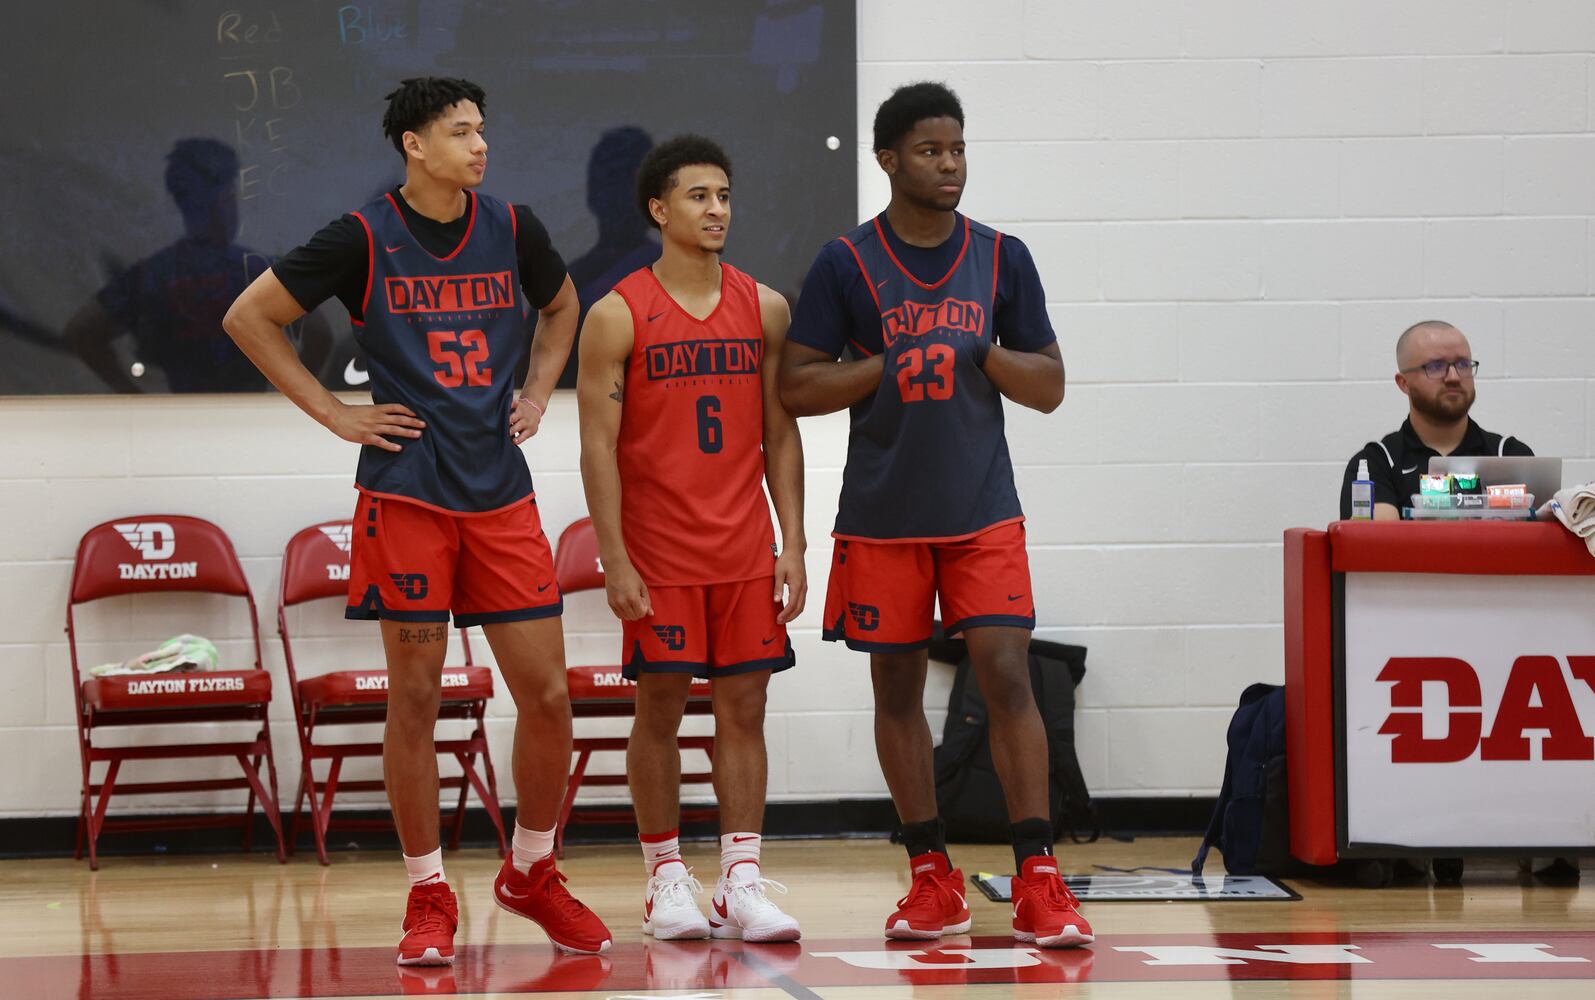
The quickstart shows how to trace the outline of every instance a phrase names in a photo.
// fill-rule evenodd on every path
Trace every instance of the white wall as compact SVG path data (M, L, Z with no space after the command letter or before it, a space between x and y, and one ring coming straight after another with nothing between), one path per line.
M1568 477L1595 480L1591 449L1595 368L1595 134L1595 7L1579 0L1335 0L1139 0L1121 2L859 2L860 208L883 206L886 191L867 149L873 108L900 81L945 78L963 95L972 145L968 212L1027 241L1041 268L1072 383L1064 407L1048 417L1011 410L1010 438L1029 517L1041 634L1090 646L1078 742L1088 782L1100 796L1211 793L1221 777L1223 724L1242 685L1280 677L1280 531L1333 518L1342 463L1357 446L1400 422L1403 401L1390 381L1394 335L1415 319L1445 317L1466 331L1483 366L1476 417L1545 453L1573 458ZM267 664L283 678L269 623L281 546L298 526L351 512L354 448L331 438L279 399L0 399L0 608L0 758L31 762L0 781L0 816L73 812L79 782L62 622L72 550L82 529L105 518L148 512L192 513L218 520L237 541L268 617ZM811 608L796 635L801 667L774 682L769 727L773 800L884 796L873 756L865 659L817 639L846 422L835 417L804 421L809 471ZM237 641L244 623L199 600L164 613L145 600L93 607L82 628L120 644L90 646L89 661L122 657L184 627ZM528 452L550 536L581 513L573 400L561 396ZM617 644L599 596L582 594L567 605L572 663L612 659ZM378 652L371 628L343 624L331 608L295 622L330 660L371 662ZM289 795L298 760L283 691L274 734ZM497 756L507 780L509 705L501 696L492 722ZM945 703L945 674L926 696L932 710Z

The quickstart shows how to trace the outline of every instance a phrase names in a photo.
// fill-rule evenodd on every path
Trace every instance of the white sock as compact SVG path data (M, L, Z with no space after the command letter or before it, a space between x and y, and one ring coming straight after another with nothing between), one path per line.
M738 832L721 835L721 877L741 882L757 880L760 876L759 862L762 837L758 833ZM738 869L733 879L733 868Z
M430 853L415 858L404 854L403 858L411 886L445 883L445 879L441 847Z
M661 865L672 861L681 862L679 843L679 828L674 828L662 834L640 834L639 839L647 871L651 877Z
M528 874L532 865L552 855L555 832L554 828L544 831L534 831L524 828L517 822L514 830L512 842L512 866L523 875Z

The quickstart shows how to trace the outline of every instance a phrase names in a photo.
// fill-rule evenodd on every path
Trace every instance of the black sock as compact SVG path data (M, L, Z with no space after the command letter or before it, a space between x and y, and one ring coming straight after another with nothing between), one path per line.
M1011 824L1011 834L1017 874L1022 874L1024 860L1037 856L1051 856L1054 839L1052 825L1049 819L1037 817L1030 817Z
M926 853L936 852L946 855L945 826L941 817L926 821L902 824L900 830L901 838L910 859Z

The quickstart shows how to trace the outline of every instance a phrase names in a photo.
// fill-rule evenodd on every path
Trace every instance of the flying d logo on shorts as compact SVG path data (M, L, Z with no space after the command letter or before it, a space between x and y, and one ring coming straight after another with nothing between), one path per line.
M654 625L652 629L663 645L670 651L679 652L685 648L685 631L682 625Z
M414 574L390 573L389 575L396 589L408 600L415 601L423 599L427 596L429 589L427 576L423 574Z

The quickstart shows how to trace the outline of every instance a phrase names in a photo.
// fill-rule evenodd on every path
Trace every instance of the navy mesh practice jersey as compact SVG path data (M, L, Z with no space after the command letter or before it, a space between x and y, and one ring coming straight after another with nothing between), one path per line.
M356 320L355 332L367 356L373 402L405 404L427 423L419 439L399 439L401 452L363 446L355 482L365 492L402 498L456 513L490 513L526 499L533 490L527 465L508 433L509 412L517 390L513 370L528 348L516 250L516 221L508 203L468 191L467 226L459 244L443 258L426 251L409 231L390 193L354 214L368 233L370 270L363 306L363 324Z
M847 330L846 344L856 358L884 352L886 369L877 392L852 406L850 441L835 531L838 537L890 540L962 538L1022 517L1004 432L1004 418L999 392L974 361L979 347L989 347L997 333L994 317L1002 303L1003 255L1015 241L958 214L953 235L936 253L948 261L939 274L914 273L902 261L903 245L890 234L884 216L870 220L827 246L811 274L803 295L826 298L817 308L801 299L790 339L823 349L823 336L806 316L831 315L831 331L850 325L846 300L867 294L874 316L874 327ZM1027 330L1028 344L1005 337L1005 345L1037 350L1054 340L1044 319ZM1022 275L1008 280L1039 297L1039 284L1027 254L1022 255ZM842 270L861 280L838 281Z

